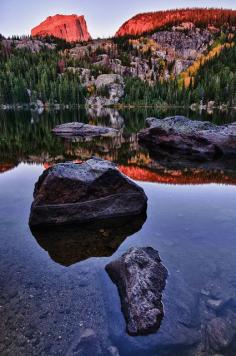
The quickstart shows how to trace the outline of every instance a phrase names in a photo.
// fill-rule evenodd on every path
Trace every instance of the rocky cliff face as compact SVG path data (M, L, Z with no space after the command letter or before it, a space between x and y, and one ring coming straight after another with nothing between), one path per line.
M206 27L211 26L216 26L217 28L225 24L230 25L235 21L236 11L232 10L220 9L206 9L196 8L194 9L182 9L163 11L154 12L139 14L135 16L123 24L117 32L116 35L118 37L129 35L138 35L158 29L167 25L177 25L183 22L186 23L191 22L197 25L202 25Z
M214 37L211 31L197 27L192 23L187 23L182 23L178 26L173 26L168 30L160 30L153 33L132 38L126 39L126 46L118 45L110 40L104 41L97 40L92 41L87 45L79 45L69 50L69 55L73 58L89 60L94 67L107 69L105 70L123 77L136 77L142 80L152 83L161 78L168 80L171 76L176 77L190 66L203 54L207 52L209 46L212 45ZM82 83L87 86L96 84L91 69L82 68L69 67L65 70L80 74ZM106 99L107 105L117 104L118 100L108 103ZM121 98L123 94L119 89L120 95L113 95L116 97ZM92 103L89 97L90 105L94 105L94 96ZM104 78L113 78L110 74ZM126 50L129 45L129 51ZM123 60L126 56L126 61Z
M88 31L86 21L84 16L71 15L56 15L49 17L39 25L32 29L31 34L33 36L42 36L42 37L50 35L63 39L69 42L86 41L90 40L91 37Z

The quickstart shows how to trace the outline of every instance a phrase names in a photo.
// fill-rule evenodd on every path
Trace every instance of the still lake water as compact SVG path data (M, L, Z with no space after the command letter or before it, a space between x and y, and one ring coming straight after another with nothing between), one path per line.
M149 116L164 117L172 113L185 114L194 118L198 115L182 112L129 111L118 112L110 110L101 112L52 112L39 114L35 112L0 112L0 355L80 355L78 342L85 329L93 329L98 339L97 354L126 356L193 355L236 355L236 172L211 172L199 170L179 171L159 167L158 162L153 162L146 150L138 145L136 133L145 126L145 118ZM131 226L124 226L119 229L109 227L102 238L98 225L92 232L90 227L81 233L83 241L76 240L72 232L62 232L59 242L53 238L53 232L49 232L48 236L34 236L28 226L28 221L34 185L43 170L54 163L69 160L85 160L93 155L115 161L123 172L139 182L148 196L147 219ZM130 337L125 330L125 322L120 309L120 301L116 287L105 272L105 265L125 252L132 246L151 246L159 251L163 263L169 271L169 275L163 297L165 315L160 328L157 332L148 336ZM83 142L79 141L67 141L52 136L51 130L57 123L79 121L107 125L122 129L123 135L119 140L103 139ZM235 121L234 113L205 115L201 119L210 119L215 123ZM84 355L91 355L88 350Z

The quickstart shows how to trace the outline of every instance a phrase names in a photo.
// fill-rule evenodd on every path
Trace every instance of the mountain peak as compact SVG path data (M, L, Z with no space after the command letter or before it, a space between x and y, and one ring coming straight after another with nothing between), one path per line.
M90 40L91 38L87 28L87 24L85 19L83 15L79 16L75 14L69 15L55 14L57 15L47 17L47 19L31 30L31 36L39 36L43 37L48 36L52 36L64 39L69 42L86 41Z

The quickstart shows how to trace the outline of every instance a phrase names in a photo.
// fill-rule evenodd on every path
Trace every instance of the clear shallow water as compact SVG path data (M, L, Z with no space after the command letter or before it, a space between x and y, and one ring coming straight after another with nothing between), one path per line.
M45 116L34 124L29 122L28 118L18 113L19 120L5 113L1 118L1 145L5 144L5 150L1 150L0 203L0 355L70 355L72 346L76 344L81 333L87 328L91 328L97 333L104 352L112 345L118 348L120 355L209 355L218 353L226 355L235 355L236 343L229 335L235 327L236 305L236 281L235 277L236 265L236 188L234 176L230 176L227 185L227 174L189 172L187 176L178 172L150 170L151 162L146 151L139 148L131 131L124 142L100 144L88 143L83 145L79 142L69 143L51 136L49 128L55 123ZM140 230L132 234L132 229L123 231L116 244L104 252L107 257L93 257L87 253L88 259L69 264L71 255L76 249L80 252L82 244L64 245L50 256L46 250L40 246L28 227L28 220L34 184L46 166L66 158L83 158L90 152L112 156L133 178L140 179L139 183L144 189L148 197L147 219ZM111 282L104 269L106 264L126 251L130 246L151 246L159 251L162 260L169 272L168 282L163 297L165 316L158 332L144 337L131 337L126 334L124 318L120 310L120 302L116 287ZM230 339L226 348L218 349L217 342L209 345L208 325L216 318L231 322L230 330L226 330L224 337ZM223 302L222 307L215 310L208 305L212 299ZM117 239L118 230L111 228L109 239ZM94 239L88 247L94 253ZM96 255L100 256L101 248L97 247ZM150 172L154 182L150 183ZM111 155L109 148L114 148ZM135 170L129 171L130 166Z

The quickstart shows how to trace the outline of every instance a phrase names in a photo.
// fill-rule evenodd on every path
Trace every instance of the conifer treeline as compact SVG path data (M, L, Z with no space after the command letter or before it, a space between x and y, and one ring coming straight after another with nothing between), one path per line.
M86 96L89 95L87 88L80 84L80 77L78 72L74 72L66 71L65 68L71 65L71 59L61 55L58 49L52 50L44 49L37 53L33 53L29 50L25 49L13 49L9 52L0 48L0 104L13 104L33 102L39 98L42 102L78 105L76 104L84 105ZM122 103L129 104L147 105L154 104L181 105L188 106L194 103L214 101L218 106L222 103L232 106L236 106L236 45L223 48L219 54L202 64L191 80L188 87L178 78L166 81L162 80L157 81L154 85L150 85L136 78L126 78L126 83L125 96Z
M195 103L214 101L216 105L225 104L232 106L236 106L236 46L225 48L217 55L202 65L188 87L185 86L183 81L176 79L166 81L156 82L155 85L150 85L138 79L130 78L126 80L126 93L124 99L124 104L135 104L140 105L157 104L179 105L188 106Z
M85 104L86 89L80 85L80 79L78 74L73 74L65 71L63 74L63 68L66 64L62 59L57 50L52 50L44 49L37 53L33 53L29 50L25 50L13 49L9 55L0 50L0 103L5 104L28 103L39 99L44 102L66 104Z

